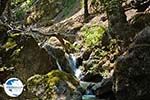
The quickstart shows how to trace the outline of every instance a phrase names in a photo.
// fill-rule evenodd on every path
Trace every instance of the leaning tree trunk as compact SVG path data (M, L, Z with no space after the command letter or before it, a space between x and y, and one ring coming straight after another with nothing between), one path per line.
M126 32L128 24L128 23L126 19L126 14L125 16L124 10L122 6L122 0L100 0L102 4L103 4L107 14L109 27L109 32L112 37L116 37L120 39L122 39L126 37L126 33L128 32Z
M8 0L0 0L0 17L2 15L3 11L4 11Z

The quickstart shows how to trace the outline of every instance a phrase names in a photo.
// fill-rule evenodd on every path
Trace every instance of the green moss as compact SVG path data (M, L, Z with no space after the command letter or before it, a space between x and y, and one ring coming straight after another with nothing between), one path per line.
M67 73L63 72L59 70L52 70L52 71L45 75L35 75L28 79L27 83L27 87L30 92L41 100L41 99L45 98L47 98L43 100L57 100L55 99L59 97L57 96L60 96L57 90L56 89L56 88L61 90L62 87L66 89L67 93L73 92L75 88L79 85L78 81L71 75ZM45 94L41 96L40 94Z
M82 29L83 39L84 37L84 42L86 46L91 47L97 44L101 41L103 34L105 30L106 29L102 26L98 25L94 25L89 27L85 27Z
M52 70L52 71L45 75L35 75L28 79L28 81L29 85L34 86L41 84L47 84L50 89L54 87L55 86L56 86L63 81L66 83L68 83L68 82L72 84L74 86L75 86L79 85L78 81L71 75L65 72L57 70Z
M70 81L73 85L77 86L75 85L78 85L78 83L73 76L69 74L62 71L56 70L54 70L52 71L47 74L48 78L48 81L47 81L50 86L55 85L56 85L61 81Z

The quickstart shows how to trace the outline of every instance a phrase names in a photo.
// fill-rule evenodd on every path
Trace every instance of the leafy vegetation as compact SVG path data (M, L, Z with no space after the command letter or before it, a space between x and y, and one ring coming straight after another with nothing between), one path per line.
M12 6L15 7L14 11L16 19L20 19L21 21L22 17L23 19L26 13L34 3L36 0L25 0L27 1L23 0L13 0L12 2Z
M90 27L84 27L82 30L84 41L84 42L87 47L91 47L98 44L101 40L104 32L105 32L105 28L103 26L99 25L94 25Z
M70 1L66 2L65 7L63 10L64 12L64 16L68 17L66 16L69 15L70 11L70 9L72 9L76 1L77 0L68 0Z

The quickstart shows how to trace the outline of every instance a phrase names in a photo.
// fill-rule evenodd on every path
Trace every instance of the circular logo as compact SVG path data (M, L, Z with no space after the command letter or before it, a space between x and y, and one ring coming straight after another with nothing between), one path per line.
M11 97L18 97L23 91L23 87L24 89L23 83L21 82L22 81L17 78L11 78L7 80L4 84L4 89L7 95Z

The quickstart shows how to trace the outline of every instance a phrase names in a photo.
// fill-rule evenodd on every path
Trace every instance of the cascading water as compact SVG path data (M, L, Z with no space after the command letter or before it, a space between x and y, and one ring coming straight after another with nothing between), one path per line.
M77 60L75 55L73 54L65 54L65 58L66 58L69 64L74 75L80 80L82 73L81 69L77 67L79 67L77 64ZM49 55L50 55L55 59L56 63L57 66L60 71L63 71L62 67L57 59L53 53L54 51L53 52L52 47L47 44L43 45L42 47L46 49ZM82 97L82 100L96 100L95 97L95 96L92 92L90 88L89 89L87 88L88 89L85 88L86 92ZM80 81L80 85L83 89L84 87L88 87L91 83L89 82L84 82Z
M97 100L95 95L93 91L92 90L92 86L95 85L90 82L86 82L80 81L80 85L83 89L84 87L86 91L85 93L82 97L82 100ZM82 74L82 70L81 72L80 68L78 68L77 64L77 60L75 56L72 54L71 54L67 55L66 59L67 58L72 70L73 70L75 76L80 80Z
M57 64L59 70L62 71L63 71L58 61L59 60L56 60L56 64Z
M66 54L66 57L70 65L73 72L76 77L80 80L80 75L81 77L82 72L80 68L78 68L77 63L76 57L72 54Z
M65 56L70 66L72 71L77 78L79 79L81 75L82 71L78 68L77 63L76 57L72 54L69 54L65 53ZM42 48L46 48L45 49L48 53L50 55L55 59L56 63L57 66L60 71L63 71L62 67L57 59L59 59L55 57L54 52L55 52L52 48L52 46L48 45L50 44L45 43L41 45Z

